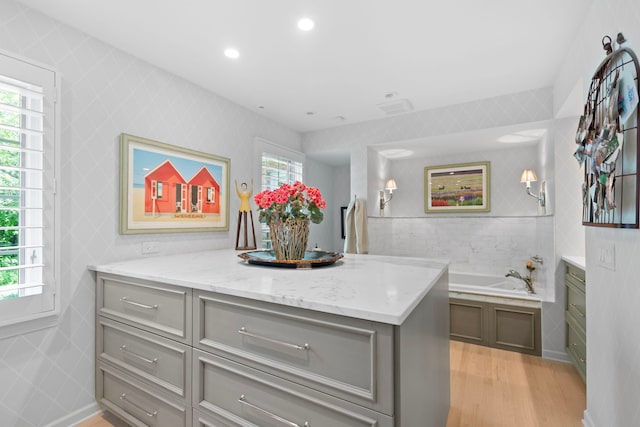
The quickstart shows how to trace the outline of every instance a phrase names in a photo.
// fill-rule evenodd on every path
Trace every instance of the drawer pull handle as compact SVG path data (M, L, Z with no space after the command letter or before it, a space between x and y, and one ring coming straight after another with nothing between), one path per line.
M239 397L238 402L251 408L256 410L281 423L291 427L301 427L299 424L292 422L270 412L253 404L247 401L244 394ZM311 425L305 421L302 427L308 427Z
M568 274L573 278L584 284L585 284L585 280L582 278L576 275L575 273L569 272Z
M153 305L153 306L133 301L130 301L127 297L123 297L119 299L124 303L132 305L138 307L146 309L158 309L158 305L157 304Z
M580 316L584 318L586 317L584 313L577 308L576 304L572 303L570 303L570 306L574 308L579 314Z
M148 411L147 410L132 402L131 400L127 399L127 397L126 393L122 393L120 396L120 400L139 410L140 411L144 412L148 417L154 417L157 415L157 411L152 412Z
M303 345L294 344L262 336L246 331L246 327L242 327L237 332L242 335L261 340L265 341L297 350L307 351L311 348L307 342Z
M127 349L126 345L123 345L119 347L121 351L122 351L127 354L138 359L150 364L156 364L158 360L157 358L150 359L137 354Z

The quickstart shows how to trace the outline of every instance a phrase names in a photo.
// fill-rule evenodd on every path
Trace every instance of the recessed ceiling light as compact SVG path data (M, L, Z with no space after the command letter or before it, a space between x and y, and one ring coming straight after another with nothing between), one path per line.
M232 59L235 59L239 57L239 51L234 48L227 48L224 52L225 56Z
M505 135L498 138L498 142L505 143L515 143L513 144L529 142L534 140L538 138L533 138L521 135L513 134L507 134L509 135Z
M303 18L298 21L297 25L300 30L305 31L309 31L314 28L314 21L308 18Z
M546 129L530 129L516 132L502 136L498 138L498 142L505 143L524 143L536 141L540 139L546 133Z
M411 156L415 153L411 150L403 149L387 149L379 152L381 155L387 158L392 159L406 158Z

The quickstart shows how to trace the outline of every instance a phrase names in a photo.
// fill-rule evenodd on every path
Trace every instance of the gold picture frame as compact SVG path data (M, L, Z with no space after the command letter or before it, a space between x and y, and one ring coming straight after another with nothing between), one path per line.
M490 161L470 163L433 166L424 167L424 200L426 213L450 212L490 212Z
M225 231L229 230L229 177L230 159L123 133L120 137L120 234Z

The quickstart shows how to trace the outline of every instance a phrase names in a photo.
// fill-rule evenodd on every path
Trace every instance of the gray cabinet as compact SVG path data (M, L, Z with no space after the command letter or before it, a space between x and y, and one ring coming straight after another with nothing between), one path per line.
M485 346L489 346L488 329L489 316L487 312L487 304L481 302L468 299L462 299L450 298L449 304L450 314L450 337L455 340L472 343Z
M101 405L133 425L172 426L346 426L408 427L416 425L440 427L445 425L449 406L448 306L447 279L445 274L417 305L402 325L393 325L176 286L102 273L97 274L96 359L96 398Z
M199 413L209 414L232 425L289 426L372 427L374 426L387 427L394 426L392 417L362 407L341 399L337 399L308 387L303 386L209 353L194 349L194 402Z
M504 299L468 294L464 297L451 297L449 301L450 319L451 324L450 338L454 340L540 356L541 352L541 310L538 303L529 301L512 299L510 304L503 303Z
M201 291L194 291L194 346L202 350L225 357L320 391L390 415L393 413L393 327L390 325L311 311Z
M179 427L192 425L191 391L192 369L191 325L192 305L191 290L147 281L135 280L117 276L98 274L96 293L96 399L104 407L134 426Z
M586 381L586 313L586 278L584 270L566 262L565 267L565 277L566 299L565 313L566 323L566 349L569 356L581 377Z

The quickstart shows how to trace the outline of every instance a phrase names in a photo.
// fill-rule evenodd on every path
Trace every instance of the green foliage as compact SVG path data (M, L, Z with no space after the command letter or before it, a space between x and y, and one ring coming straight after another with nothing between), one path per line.
M19 233L17 229L19 222L19 214L17 209L20 202L20 190L5 189L0 191L0 249L19 245ZM20 147L20 138L18 132L0 128L0 165L7 167L19 167L21 163L20 153L4 148L7 147ZM19 188L20 184L20 171L0 170L0 187ZM0 267L11 267L19 265L18 250L4 250L0 256ZM20 127L20 114L12 112L0 111L0 123L15 127ZM16 93L0 89L0 103L18 106L20 105L20 96ZM0 286L18 283L18 270L0 271Z

